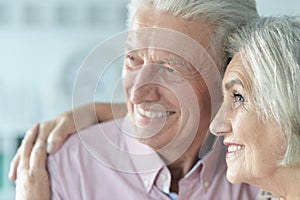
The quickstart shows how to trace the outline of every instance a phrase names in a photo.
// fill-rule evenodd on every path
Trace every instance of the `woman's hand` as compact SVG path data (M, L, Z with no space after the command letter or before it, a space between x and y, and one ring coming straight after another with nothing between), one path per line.
M34 143L36 139L38 132L39 127L40 126L36 125L27 132L25 137L22 142L20 149L20 154L19 163L17 169L18 176L16 180L16 200L50 200L50 183L48 174L46 169L47 157L46 147L45 143L39 142Z

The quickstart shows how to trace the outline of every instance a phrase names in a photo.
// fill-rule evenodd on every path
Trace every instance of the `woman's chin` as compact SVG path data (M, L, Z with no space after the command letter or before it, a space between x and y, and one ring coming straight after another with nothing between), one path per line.
M240 176L239 178L236 174L232 174L227 171L226 177L229 182L233 184L239 184L243 182L240 178Z

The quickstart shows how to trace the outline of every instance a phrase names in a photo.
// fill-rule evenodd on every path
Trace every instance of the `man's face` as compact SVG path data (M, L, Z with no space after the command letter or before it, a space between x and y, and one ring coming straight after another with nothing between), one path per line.
M127 100L127 104L129 115L131 119L137 127L138 140L148 145L154 149L161 149L168 145L173 145L174 148L181 146L187 141L191 142L193 148L198 151L207 132L211 116L211 103L209 91L203 76L199 71L206 71L200 68L208 67L213 63L207 53L209 46L209 36L211 32L211 26L205 21L199 21L193 22L185 20L163 13L157 11L149 7L140 7L137 12L132 23L131 28L136 31L143 30L142 32L135 32L130 35L127 42L127 46L123 70L123 84ZM195 48L188 42L192 42L197 46L202 48ZM141 34L146 29L147 34ZM208 66L203 66L205 62ZM189 38L185 41L184 37Z

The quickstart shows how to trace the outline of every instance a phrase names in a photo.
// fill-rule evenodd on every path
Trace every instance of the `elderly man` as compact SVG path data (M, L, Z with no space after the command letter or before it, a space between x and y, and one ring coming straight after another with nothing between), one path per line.
M226 166L224 160L224 149L221 143L217 142L211 151L199 157L199 153L206 137L210 121L216 111L219 100L219 78L227 61L224 50L226 36L239 26L257 17L254 1L235 0L163 1L138 1L132 0L129 5L129 15L130 31L127 38L122 80L125 93L128 112L125 118L96 125L87 128L70 137L57 153L49 157L48 164L51 184L51 199L200 199L255 199L259 189L244 184L232 185L227 181L225 176ZM22 148L22 154L18 171L17 190L17 198L36 195L37 199L42 198L50 198L47 175L43 166L37 167L37 162L46 155L41 148L34 148L30 158L30 150L37 133L36 128L26 136ZM38 192L34 194L27 193L24 185ZM42 173L42 179L37 175Z

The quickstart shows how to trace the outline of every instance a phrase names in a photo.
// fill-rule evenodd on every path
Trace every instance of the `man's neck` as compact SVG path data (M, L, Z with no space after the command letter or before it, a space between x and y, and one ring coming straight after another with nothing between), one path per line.
M186 157L188 156L183 155L182 157L173 163L169 165L168 166L169 169L171 174L171 186L170 191L173 192L178 193L179 191L179 186L178 184L181 179L190 171L197 162L199 159L197 155L193 157L191 156Z

